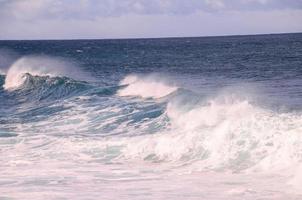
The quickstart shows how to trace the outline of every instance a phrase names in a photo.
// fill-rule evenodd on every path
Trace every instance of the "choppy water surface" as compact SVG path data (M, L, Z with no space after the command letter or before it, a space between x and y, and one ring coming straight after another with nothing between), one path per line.
M302 34L196 38L120 40L32 41L0 41L0 199L181 199L302 199Z

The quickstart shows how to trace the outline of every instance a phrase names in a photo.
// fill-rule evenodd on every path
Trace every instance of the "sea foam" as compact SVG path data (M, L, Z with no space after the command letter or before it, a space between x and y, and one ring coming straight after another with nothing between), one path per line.
M127 159L138 159L179 164L192 163L191 170L219 169L235 171L258 171L262 172L275 170L277 172L294 167L299 162L301 157L302 139L301 133L302 116L298 113L280 113L262 108L249 102L250 101L237 98L224 96L211 99L204 103L188 109L180 104L170 101L167 106L165 114L170 119L170 126L160 133L153 135L126 139L123 144L125 147L121 156ZM222 101L223 98L227 100Z

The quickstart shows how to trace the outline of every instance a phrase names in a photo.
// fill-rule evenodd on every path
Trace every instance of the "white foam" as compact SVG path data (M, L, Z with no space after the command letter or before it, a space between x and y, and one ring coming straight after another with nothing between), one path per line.
M177 90L177 87L166 84L164 80L156 78L152 76L139 77L138 75L131 75L127 76L122 80L120 84L123 85L127 85L126 87L118 91L118 95L121 96L139 96L143 98L147 98L149 97L156 98L160 98L168 95L173 92Z
M288 184L292 186L297 191L301 194L302 194L301 187L302 189L302 163L297 163L297 164L293 169L292 167L291 172L293 172L293 174L291 178L288 182Z
M55 58L43 56L26 56L19 59L13 63L7 72L6 78L4 86L5 89L10 90L18 87L24 83L25 79L25 74L28 73L34 76L67 76L71 78L78 79L82 80L87 78L87 75L78 69L75 69L72 64L59 58Z
M302 141L302 115L297 113L285 113L281 114L252 105L246 100L221 102L221 100L213 99L206 104L197 106L195 108L187 110L182 108L178 103L169 102L166 113L170 120L170 127L161 133L149 136L144 136L125 140L125 146L122 157L129 159L147 159L171 162L178 164L185 162L194 162L190 170L221 169L235 171L247 170L254 171L273 171L277 172L296 165L301 157Z

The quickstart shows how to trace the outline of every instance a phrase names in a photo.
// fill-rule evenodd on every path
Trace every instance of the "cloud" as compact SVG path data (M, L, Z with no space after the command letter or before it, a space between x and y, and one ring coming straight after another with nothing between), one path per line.
M30 20L39 18L61 18L94 19L98 17L106 17L121 16L129 14L145 14L149 15L156 14L171 14L175 15L180 14L184 15L202 11L211 12L219 10L250 10L285 9L302 9L302 4L301 0L231 0L161 0L79 0L2 0L0 3L0 16L5 19Z
M301 18L302 20L302 0L186 0L71 0L0 0L0 26L4 27L0 32L0 39L21 38L31 39L46 38L98 38L143 37L209 35L241 34L281 32L293 32L302 31Z

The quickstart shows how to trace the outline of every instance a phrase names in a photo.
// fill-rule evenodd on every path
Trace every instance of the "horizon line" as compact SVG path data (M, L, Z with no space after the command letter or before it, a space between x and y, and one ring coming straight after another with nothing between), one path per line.
M173 36L145 37L126 37L106 38L64 38L58 39L58 38L38 39L0 39L0 41L59 41L66 40L64 41L84 40L138 40L157 39L171 39L176 38L174 39L181 38L200 38L219 37L229 37L248 36L276 35L291 34L302 34L302 32L280 32L278 33L265 33L245 34L239 34L211 35L198 36L194 35L190 36Z

